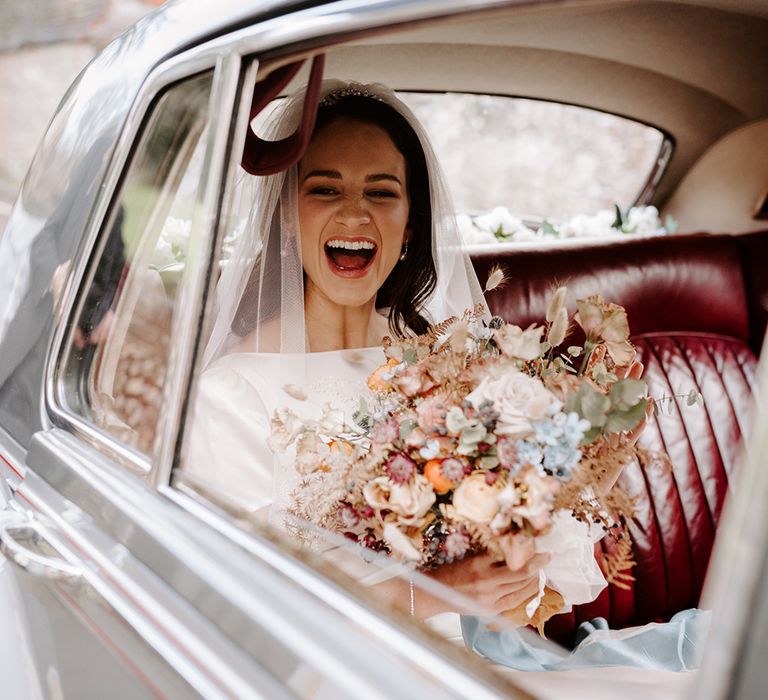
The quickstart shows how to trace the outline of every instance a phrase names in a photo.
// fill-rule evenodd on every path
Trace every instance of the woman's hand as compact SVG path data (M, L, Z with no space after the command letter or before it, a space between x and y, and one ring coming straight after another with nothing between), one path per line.
M550 561L550 555L545 553L536 554L531 546L529 553L520 564L520 549L512 544L512 535L502 540L501 545L507 560L500 562L489 554L478 554L450 564L443 565L425 575L476 602L478 607L497 615L522 605L539 591L539 571ZM477 614L476 610L459 609L450 602L429 594L420 589L416 594L415 611L419 617L426 617L449 610L467 614ZM511 567L510 562L517 566Z

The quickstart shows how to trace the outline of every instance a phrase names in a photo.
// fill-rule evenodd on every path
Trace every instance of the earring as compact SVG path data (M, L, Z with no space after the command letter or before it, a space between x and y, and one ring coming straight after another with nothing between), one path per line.
M403 244L402 250L399 259L401 261L405 260L407 256L408 248L408 244L407 239L406 239Z

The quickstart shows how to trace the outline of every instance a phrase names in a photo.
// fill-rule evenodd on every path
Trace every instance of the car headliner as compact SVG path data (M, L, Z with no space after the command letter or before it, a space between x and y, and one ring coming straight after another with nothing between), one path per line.
M701 154L726 133L750 122L768 117L768 90L764 89L768 66L768 2L686 2L615 0L608 2L576 2L553 5L548 3L518 8L515 12L464 18L352 42L329 52L326 75L368 82L379 81L402 90L461 91L539 98L586 106L625 116L658 127L673 138L676 148L654 200L661 205ZM301 72L290 88L306 81L306 72Z

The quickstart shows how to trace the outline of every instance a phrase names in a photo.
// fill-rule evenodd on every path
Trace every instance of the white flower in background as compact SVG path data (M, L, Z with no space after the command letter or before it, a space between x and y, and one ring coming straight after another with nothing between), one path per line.
M507 236L511 235L518 230L525 227L522 220L515 216L505 207L501 206L496 206L491 212L475 217L474 222L475 226L483 230L488 231L498 236Z
M170 268L177 262L170 242L165 238L161 236L158 240L152 256L151 265L155 270L162 270Z
M189 220L168 216L165 221L159 236L151 262L151 266L158 271L181 271L184 266L192 222Z
M591 216L582 214L574 216L569 220L560 224L556 228L561 238L597 238L616 235L616 230L611 226L615 220L615 215L613 211L609 210L601 210L596 214Z
M192 220L178 218L169 216L166 220L160 237L166 239L172 247L180 249L186 249L191 231Z
M641 207L631 207L627 215L627 220L623 228L627 232L642 234L662 234L666 232L664 227L659 218L658 211L655 206L643 206Z
M632 207L624 214L617 209L603 209L592 215L578 214L563 222L553 223L545 219L536 232L525 225L521 219L511 214L507 208L500 206L490 212L473 217L466 214L456 214L457 224L464 243L470 245L533 241L544 239L573 238L599 238L612 237L622 234L661 235L674 232L675 222L669 218L666 224L661 222L657 208L653 206Z
M522 242L538 240L540 237L538 233L527 227L523 225L523 227L517 230L511 237L512 240L518 242Z
M456 216L456 221L461 237L465 245L490 244L498 243L498 239L491 232L479 229L475 226L471 217L465 214L460 214Z

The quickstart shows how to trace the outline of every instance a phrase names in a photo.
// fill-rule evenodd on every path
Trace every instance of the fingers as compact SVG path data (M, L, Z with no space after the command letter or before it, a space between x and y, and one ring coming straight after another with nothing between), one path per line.
M492 609L495 614L499 614L505 611L513 609L518 607L537 594L539 590L539 581L538 576L527 582L518 589L503 595L497 600Z
M646 400L645 416L644 417L637 426L627 433L627 439L630 445L636 444L647 424L653 415L653 399L649 397Z
M625 376L626 378L637 379L641 379L644 369L644 365L640 361L634 360L630 365Z
M535 554L535 543L533 537L516 534L508 534L500 539L499 544L505 558L507 566L512 570L517 570L524 566Z
M523 566L513 569L503 563L491 559L490 566L483 571L481 567L475 574L494 588L505 585L516 584L526 581L534 576L538 576L538 572L550 562L552 556L548 553L544 552L533 555ZM475 559L482 560L484 555ZM476 563L482 566L482 561Z

